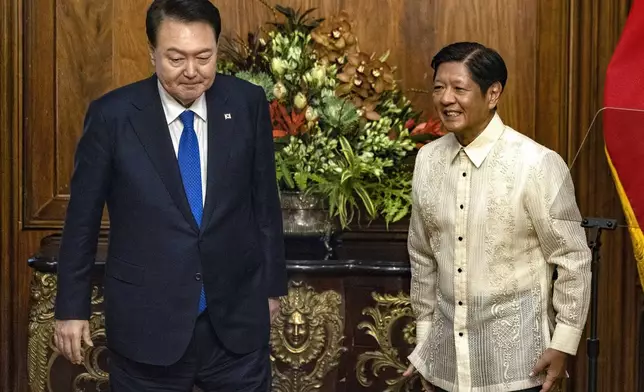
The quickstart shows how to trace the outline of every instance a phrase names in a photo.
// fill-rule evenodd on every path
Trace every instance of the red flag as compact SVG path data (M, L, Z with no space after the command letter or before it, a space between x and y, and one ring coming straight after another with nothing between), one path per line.
M641 159L644 155L644 112L606 109L603 113L603 125L606 153L614 181L619 195L631 236L641 282L644 288L644 235L640 227L644 227L644 173ZM634 0L624 29L607 69L604 96L604 106L610 108L622 108L644 110L644 0Z

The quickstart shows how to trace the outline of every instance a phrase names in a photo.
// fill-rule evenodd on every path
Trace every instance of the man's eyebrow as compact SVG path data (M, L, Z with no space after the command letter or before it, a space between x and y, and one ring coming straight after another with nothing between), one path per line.
M174 47L169 47L171 48L166 49L166 52L170 52L171 51L176 52L182 54L192 54L185 51ZM209 52L212 53L213 51L212 49L208 48L204 48L193 53L196 54L201 54Z

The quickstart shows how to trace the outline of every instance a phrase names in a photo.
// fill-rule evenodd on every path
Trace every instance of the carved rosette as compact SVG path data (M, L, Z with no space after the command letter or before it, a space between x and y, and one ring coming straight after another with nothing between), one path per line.
M31 307L29 321L28 366L30 388L31 392L53 391L50 375L52 370L59 362L64 361L62 366L70 366L68 362L61 356L53 342L53 334L55 325L54 314L55 295L57 280L56 275L35 271L33 277L31 291ZM82 364L78 367L80 371L73 379L69 389L75 392L107 390L108 373L103 368L105 363L103 353L106 353L106 348L101 344L105 339L104 319L102 312L94 311L90 318L90 328L95 347L88 347L84 349L84 359ZM93 287L91 300L93 307L102 304L103 298L98 287Z
M387 387L383 392L396 392L417 390L420 385L419 375L415 373L412 377L406 378L401 375L407 368L409 363L405 358L404 362L397 348L394 339L399 338L406 344L413 348L416 340L415 329L415 321L409 295L400 292L396 295L386 294L380 294L373 292L372 297L376 303L376 307L368 307L363 310L362 314L370 317L371 321L364 321L357 325L359 330L366 330L366 334L374 338L379 347L378 351L369 351L359 354L356 369L356 375L359 383L366 388L373 384L366 373L370 372L374 379L378 379L382 373L386 372L391 375L385 381Z
M342 346L344 322L340 312L341 295L334 291L315 292L314 288L298 281L290 281L288 295L281 299L281 309L272 326L270 343L272 348L271 360L273 375L272 389L276 392L305 392L318 390L322 386L323 380L328 373L339 365L340 355L347 350Z

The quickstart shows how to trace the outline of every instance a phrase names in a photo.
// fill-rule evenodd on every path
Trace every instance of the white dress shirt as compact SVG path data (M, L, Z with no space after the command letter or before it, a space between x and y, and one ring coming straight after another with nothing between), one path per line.
M204 93L187 109L179 103L158 83L158 87L163 107L175 152L178 159L179 144L183 128L183 124L179 115L186 110L191 110L195 113L194 120L194 127L197 137L199 148L201 172L202 192L202 201L205 205L207 174L207 153L208 149L207 126L207 107Z
M412 269L411 300L417 320L417 346L408 359L430 383L448 391L481 391L490 392L519 390L541 385L545 379L541 376L530 377L531 369L548 347L575 355L586 320L590 299L591 258L567 166L559 155L506 126L496 114L484 131L468 146L462 147L454 135L449 134L423 147L417 156L413 182L413 200L408 246ZM556 265L559 277L553 287L552 275ZM576 219L554 219L565 215ZM560 192L565 179L567 186Z

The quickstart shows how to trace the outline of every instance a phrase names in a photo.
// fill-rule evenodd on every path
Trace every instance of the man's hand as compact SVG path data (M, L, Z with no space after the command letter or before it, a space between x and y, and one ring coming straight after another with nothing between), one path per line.
M551 391L558 381L566 376L566 367L568 356L568 354L554 349L548 348L535 365L530 376L531 377L535 376L544 371L546 371L546 379L540 392L546 392Z
M279 312L280 308L280 303L279 298L269 298L268 300L270 316L271 323L272 323Z
M424 379L422 375L419 375L422 387L424 392L433 392L434 390L433 386L428 382ZM413 365L410 364L406 371L403 374L404 377L409 377L413 375L416 371Z
M83 360L81 344L81 338L87 346L93 347L93 343L91 339L89 324L88 320L56 320L54 338L54 343L63 356L71 362L75 364L81 364Z

